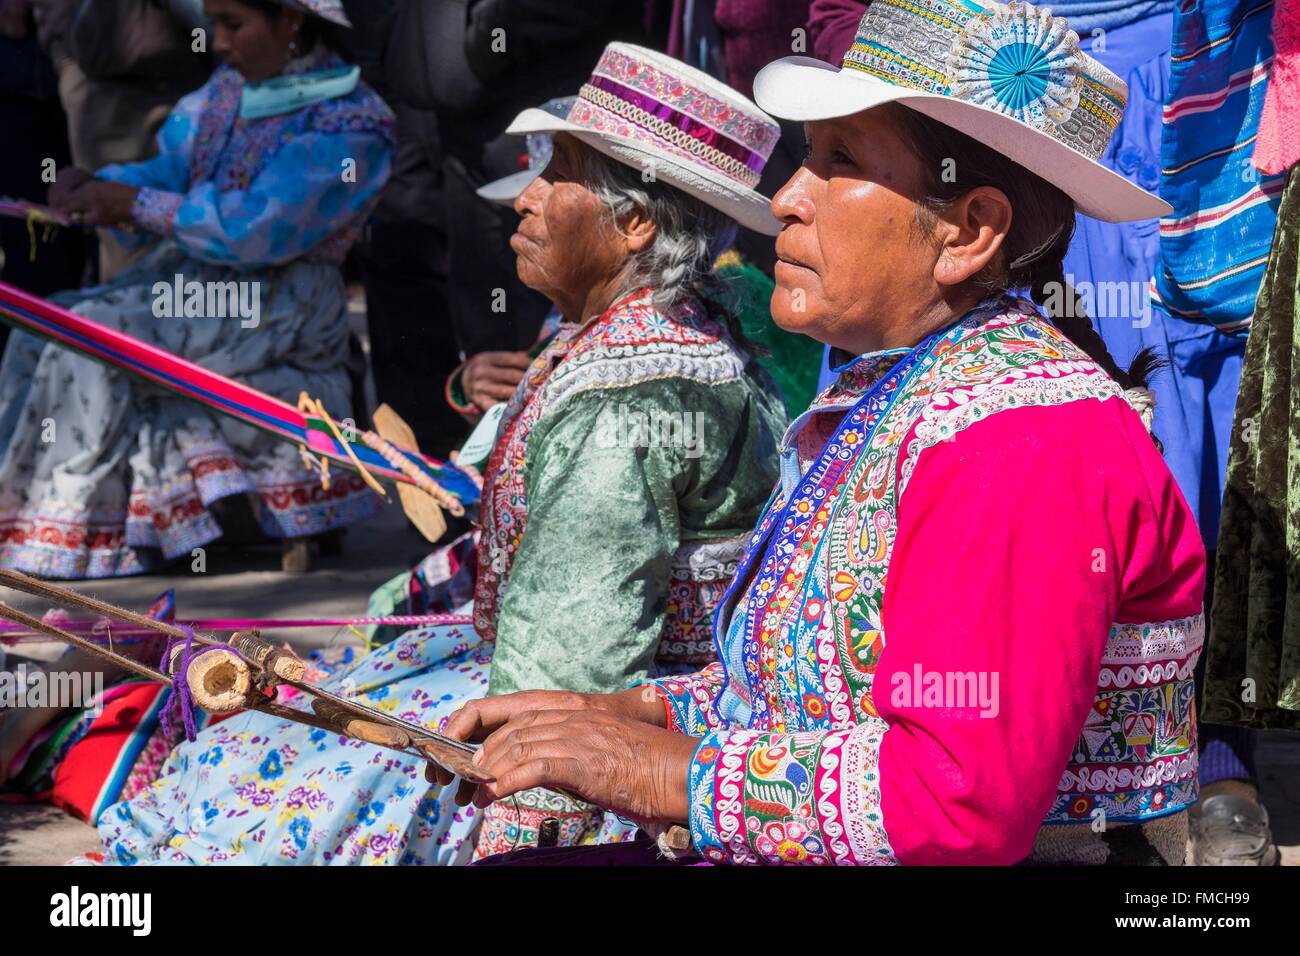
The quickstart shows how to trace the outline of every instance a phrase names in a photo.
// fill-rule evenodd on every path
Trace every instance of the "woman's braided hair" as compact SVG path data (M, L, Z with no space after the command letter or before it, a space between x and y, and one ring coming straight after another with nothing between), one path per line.
M965 134L904 106L893 104L880 108L889 109L897 120L906 144L921 161L923 192L918 199L918 228L927 233L935 216L965 193L980 186L992 186L1006 194L1013 210L1012 222L1002 245L1003 258L972 280L990 293L1026 289L1035 303L1042 307L1054 324L1125 389L1148 387L1149 378L1162 364L1152 348L1140 351L1128 369L1122 368L1110 353L1074 289L1066 282L1063 261L1075 229L1075 202L1061 190L1011 160ZM942 175L945 168L956 174L950 178Z

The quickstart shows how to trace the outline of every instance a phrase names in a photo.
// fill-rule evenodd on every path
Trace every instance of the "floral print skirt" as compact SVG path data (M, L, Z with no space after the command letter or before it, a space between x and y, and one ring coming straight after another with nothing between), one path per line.
M481 810L455 806L455 786L440 789L425 782L424 761L327 731L246 711L210 726L173 751L156 782L135 797L108 807L97 821L108 864L374 864L452 865L536 844L543 819L556 818L558 846L622 842L633 839L637 826L597 807L548 791L530 790ZM477 636L467 616L456 621L413 630L318 681L328 690L414 723L437 728L464 702L486 695L493 645Z
M453 803L455 786L440 790L426 782L422 760L308 726L248 711L214 724L173 751L159 779L141 795L107 808L98 821L107 863L248 864L449 864L469 860L482 813ZM466 620L411 631L337 671L322 683L326 688L403 719L435 728L465 701L485 695L491 651Z

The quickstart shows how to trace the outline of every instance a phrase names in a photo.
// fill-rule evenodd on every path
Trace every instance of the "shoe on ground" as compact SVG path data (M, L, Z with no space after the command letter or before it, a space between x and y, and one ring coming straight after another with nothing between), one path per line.
M1266 809L1256 801L1232 793L1217 793L1201 799L1196 806L1196 812L1190 815L1189 863L1199 866L1272 866L1278 863L1278 851L1273 842Z

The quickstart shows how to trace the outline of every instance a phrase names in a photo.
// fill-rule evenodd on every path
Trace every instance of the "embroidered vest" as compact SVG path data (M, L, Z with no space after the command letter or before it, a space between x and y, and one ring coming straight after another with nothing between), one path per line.
M888 637L882 626L882 610L895 534L898 503L922 451L1007 408L1122 397L1119 385L1025 301L1007 298L986 303L945 332L934 335L906 354L866 356L853 365L787 433L794 440L784 453L782 484L760 521L715 622L715 637L725 676L717 698L707 703L731 726L776 732L840 730L879 720L873 697L873 674ZM1099 674L1096 698L1045 822L1088 822L1101 809L1109 822L1143 821L1187 806L1196 798L1196 752L1192 670L1200 650L1203 622L1199 615L1182 620L1111 626ZM848 409L829 437L810 433L818 409Z

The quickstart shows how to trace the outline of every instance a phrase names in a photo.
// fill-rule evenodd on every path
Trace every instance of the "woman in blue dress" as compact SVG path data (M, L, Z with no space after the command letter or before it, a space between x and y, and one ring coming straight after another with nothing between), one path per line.
M88 225L114 228L129 244L154 246L134 265L108 284L60 294L56 301L100 323L293 403L304 390L340 419L350 412L345 288L339 267L389 176L394 144L393 118L388 108L334 49L335 38L348 24L338 0L206 0L210 48L224 63L203 87L181 99L159 133L157 157L87 172L62 169L50 193L50 204ZM305 536L337 528L370 514L378 501L354 475L342 475L325 491L289 444L177 398L45 340L16 332L0 365L0 567L59 578L100 578L144 572L217 539L223 532L209 508L218 498L249 493L261 528L272 537Z

